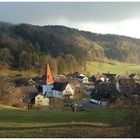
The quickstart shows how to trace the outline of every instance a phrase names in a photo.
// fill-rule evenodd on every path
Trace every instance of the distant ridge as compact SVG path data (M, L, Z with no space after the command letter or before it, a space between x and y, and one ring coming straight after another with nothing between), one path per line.
M138 63L140 63L140 39L133 38L125 36L122 36L110 34L100 34L78 30L73 28L71 28L64 26L53 25L45 26L39 26L28 24L14 24L2 22L0 22L0 50L6 48L10 49L11 57L10 62L12 67L19 67L19 63L15 61L19 58L19 54L24 51L24 52L31 53L36 53L38 52L45 55L47 54L56 59L61 56L64 58L67 55L72 55L79 63L81 60L86 61L91 61L96 60L100 61L111 60L115 60L123 62Z

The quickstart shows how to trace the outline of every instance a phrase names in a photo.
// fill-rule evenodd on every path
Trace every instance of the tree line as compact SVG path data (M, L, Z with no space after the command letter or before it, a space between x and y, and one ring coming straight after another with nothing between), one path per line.
M74 56L70 54L64 55L54 58L50 55L49 54L47 55L44 53L37 52L39 53L33 52L31 53L24 50L19 53L16 57L12 55L11 50L8 48L3 48L1 49L0 50L0 64L1 68L3 66L5 67L12 68L16 65L14 64L16 60L16 62L17 63L15 68L21 70L33 70L37 72L45 71L44 70L45 66L48 62L49 63L52 70L54 74L58 73L60 74L68 72L68 71L71 72L75 71L81 65L83 65L83 62L81 63L78 62ZM16 59L18 57L17 61Z
M140 63L140 40L122 36L112 35L104 35L87 32L80 31L66 27L62 26L37 26L26 24L18 24L18 25L2 23L0 21L0 66L8 67L13 69L30 70L34 70L41 71L46 63L49 62L54 72L63 73L68 71L72 71L76 69L82 69L85 65L85 61L91 61L98 60L102 61L107 59L116 60L127 62Z

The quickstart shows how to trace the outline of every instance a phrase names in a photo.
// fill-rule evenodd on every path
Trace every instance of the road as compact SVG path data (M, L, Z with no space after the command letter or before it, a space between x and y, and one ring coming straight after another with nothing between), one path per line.
M91 102L90 103L90 98L86 99L84 99L78 102L77 103L79 107L80 105L82 109L86 110L90 110L91 109L100 107L100 105L95 104Z

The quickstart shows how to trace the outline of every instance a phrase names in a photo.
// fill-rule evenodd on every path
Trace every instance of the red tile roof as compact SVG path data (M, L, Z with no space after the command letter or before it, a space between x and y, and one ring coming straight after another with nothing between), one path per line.
M45 84L50 84L54 83L54 80L52 76L49 64L47 64L45 74Z

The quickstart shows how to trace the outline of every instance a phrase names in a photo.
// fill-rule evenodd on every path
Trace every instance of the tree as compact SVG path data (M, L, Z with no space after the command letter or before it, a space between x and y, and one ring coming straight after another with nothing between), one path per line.
M6 97L10 94L12 87L13 89L13 84L10 79L2 76L0 76L0 95L3 99L3 104L7 104L9 102L6 102L5 98L6 100Z
M65 63L65 59L64 61L63 57L59 56L58 59L58 73L62 73L61 74L65 72L66 72L67 68Z
M28 52L24 51L23 50L20 54L19 59L19 64L20 68L25 69L26 70L31 68L31 56Z
M66 55L65 58L65 62L67 66L67 68L70 72L75 71L77 66L77 62L74 56L69 54L70 55Z
M11 54L11 52L9 48L4 48L0 50L0 65L3 65L8 66L12 65L12 62L14 58L13 57Z

